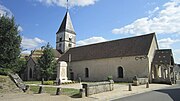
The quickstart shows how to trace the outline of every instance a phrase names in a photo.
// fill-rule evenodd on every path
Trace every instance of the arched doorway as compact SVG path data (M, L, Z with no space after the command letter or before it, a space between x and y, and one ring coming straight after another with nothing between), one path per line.
M32 70L30 67L29 74L29 78L32 78L33 77Z
M123 78L124 72L123 74L123 69L120 65L120 67L118 67L118 78Z

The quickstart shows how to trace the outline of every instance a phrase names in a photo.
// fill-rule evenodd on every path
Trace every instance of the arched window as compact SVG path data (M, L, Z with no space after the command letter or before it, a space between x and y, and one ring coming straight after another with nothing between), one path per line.
M72 38L69 38L69 41L72 42Z
M30 67L29 74L29 78L32 78L32 69Z
M89 69L87 68L85 68L85 77L88 78L89 76Z
M122 67L118 67L118 78L123 78L123 68Z

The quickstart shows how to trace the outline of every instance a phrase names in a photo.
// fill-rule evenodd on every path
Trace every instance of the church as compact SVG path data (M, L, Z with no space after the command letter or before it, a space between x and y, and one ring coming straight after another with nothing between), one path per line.
M136 76L140 78L147 78L151 81L158 82L167 82L165 81L171 82L173 75L173 71L174 61L171 49L166 50L166 49L163 50L159 49L155 33L151 33L139 36L132 37L121 39L104 42L99 43L76 47L76 34L74 30L70 15L68 10L67 10L63 20L56 34L56 49L62 54L58 61L66 61L67 65L68 78L72 80L78 80L80 77L82 81L102 81L107 80L107 76L112 76L114 81L118 81L127 82L132 81L133 77Z

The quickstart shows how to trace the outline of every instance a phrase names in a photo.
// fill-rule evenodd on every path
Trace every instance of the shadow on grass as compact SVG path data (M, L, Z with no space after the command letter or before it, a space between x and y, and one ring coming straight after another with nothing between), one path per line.
M80 98L82 97L78 94L75 94L69 97L73 98Z

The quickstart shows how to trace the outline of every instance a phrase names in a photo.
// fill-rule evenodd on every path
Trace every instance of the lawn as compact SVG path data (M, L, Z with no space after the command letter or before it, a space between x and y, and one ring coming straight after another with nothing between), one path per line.
M79 94L79 90L78 89L66 88L61 88L61 94L71 96ZM43 87L43 92L45 93L52 94L56 94L56 92L57 88L51 87ZM38 93L39 87L40 86L30 86L29 91L30 89L30 92L34 93ZM41 84L41 81L24 81L25 84ZM47 83L51 85L54 84L52 82L54 81L50 80L52 81L44 81L44 83Z
M41 84L41 81L24 81L25 84Z
M66 88L61 88L61 93L59 94L71 96L76 95L80 92L79 91L78 89ZM43 87L43 92L45 93L52 94L56 94L56 92L57 88L51 87ZM37 86L30 86L30 89L29 90L34 93L38 93L39 87Z

